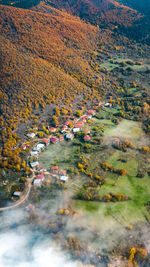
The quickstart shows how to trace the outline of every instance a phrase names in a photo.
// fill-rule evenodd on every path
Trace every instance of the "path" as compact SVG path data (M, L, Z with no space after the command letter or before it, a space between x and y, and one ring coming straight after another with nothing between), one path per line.
M10 206L0 208L0 211L6 211L6 210L15 208L19 206L25 202L28 198L29 197L32 185L32 182L35 176L33 173L33 177L29 179L29 180L27 184L27 190L25 195L12 205Z

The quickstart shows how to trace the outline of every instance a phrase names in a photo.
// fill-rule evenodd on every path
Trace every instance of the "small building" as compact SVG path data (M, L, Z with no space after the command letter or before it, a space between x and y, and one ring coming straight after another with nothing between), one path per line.
M46 138L45 138L41 140L41 144L42 143L46 146L48 146L50 142L50 140Z
M74 128L73 131L73 133L77 133L80 132L80 128Z
M15 191L14 193L13 191L13 196L15 197L19 197L18 198L21 196L21 192L19 191Z
M45 147L45 145L40 143L36 145L33 149L33 151L41 152Z
M61 133L65 133L68 128L67 126L64 126L61 131Z
M59 139L59 141L64 141L64 137L62 136L60 136Z
M58 143L59 139L56 137L51 137L50 140L51 143L54 144Z
M84 136L83 140L84 138L84 142L87 142L91 140L91 138L88 134L87 136Z
M108 103L110 102L104 104L106 105L103 106L108 107L112 107L112 103Z
M52 171L57 170L58 170L58 166L56 165L54 166L52 166L51 169Z
M41 179L43 181L45 177L43 173L42 173L38 175L37 174L36 179Z
M87 116L86 114L86 118L87 120L92 118L92 115L88 114Z
M50 133L55 133L56 132L56 128L48 126L48 129Z
M42 182L44 181L45 177L43 173L42 173L38 175L37 175L33 182L34 185L37 186L41 186Z
M60 170L59 173L61 176L66 176L66 172L67 174L66 170Z
M96 110L88 110L88 114L95 115L96 114Z
M63 124L66 126L68 126L70 122L71 121L67 121Z
M73 140L74 139L74 135L72 133L68 133L67 135L66 133L66 139L69 140Z
M40 179L34 179L33 184L35 186L41 186L42 184L42 180Z
M69 178L70 177L66 176L62 175L64 176L60 176L60 181L65 183L66 182L67 182Z
M38 168L39 166L39 162L35 161L35 162L30 163L31 168Z
M28 146L25 142L24 144L21 145L21 148L24 150L26 150Z
M31 132L33 133L28 133L27 136L29 138L34 138L35 137L35 133Z
M30 154L32 156L37 157L38 155L38 151L31 151Z

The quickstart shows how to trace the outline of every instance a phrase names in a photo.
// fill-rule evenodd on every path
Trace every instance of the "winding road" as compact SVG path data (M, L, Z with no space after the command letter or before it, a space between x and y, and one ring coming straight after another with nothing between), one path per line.
M26 194L22 196L19 200L12 205L10 206L2 207L1 206L0 211L4 211L15 208L19 206L25 202L28 198L31 190L32 184L33 178L34 180L34 174L32 178L30 178L30 179L27 183L27 188L26 186L27 191L26 189Z

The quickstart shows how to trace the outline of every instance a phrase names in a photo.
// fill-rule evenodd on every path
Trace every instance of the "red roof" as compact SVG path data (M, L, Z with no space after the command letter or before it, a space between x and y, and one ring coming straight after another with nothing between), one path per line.
M43 140L42 138L42 142L47 144L48 142L49 144L49 139L44 138Z
M51 132L55 132L56 130L56 128L52 127L48 127L48 130Z
M67 121L63 124L66 126L68 126L69 122L70 121Z
M66 175L66 170L60 170L59 174L62 175Z
M56 165L57 166L53 166L52 165L51 170L58 170L58 166Z
M92 138L90 136L84 136L84 141L88 141Z
M53 137L49 140L53 143L57 143L58 142L58 138L54 137Z
M63 141L64 139L63 135L62 137L61 135L59 138L60 141Z
M43 180L44 179L44 175L42 174L40 174L36 176L36 179L40 179Z

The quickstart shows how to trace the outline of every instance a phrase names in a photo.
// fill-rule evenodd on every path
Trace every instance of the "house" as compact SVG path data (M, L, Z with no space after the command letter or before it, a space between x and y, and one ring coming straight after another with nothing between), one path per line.
M27 136L29 138L34 138L35 137L35 133L31 132L33 133L28 133Z
M25 143L24 142L21 146L22 149L24 150L28 149L26 148L29 147L29 144Z
M57 170L58 170L58 166L56 165L54 166L52 166L51 169L52 171Z
M54 144L58 143L59 139L56 137L51 137L50 140L51 143Z
M56 132L56 128L48 126L48 129L50 133L52 133Z
M45 178L43 173L42 173L38 175L37 175L35 179L34 180L33 184L36 186L41 186L41 185L44 180L44 178Z
M87 119L87 120L92 118L92 115L88 114L88 116L87 114L85 118Z
M88 114L95 115L96 114L96 110L88 110Z
M71 121L67 121L63 124L66 126L68 126L70 122Z
M68 181L69 177L67 176L63 176L65 175L61 176L60 177L60 181L64 182L64 183Z
M59 141L64 141L64 137L62 136L60 136L59 139Z
M38 168L39 166L39 162L35 161L37 162L34 162L30 163L31 168Z
M41 179L43 181L45 177L43 173L42 173L38 175L37 174L36 179Z
M59 173L61 176L66 176L66 170L60 170Z
M88 134L87 136L83 136L85 137L83 138L85 142L87 142L91 140L91 138Z
M33 183L35 187L36 186L41 186L42 184L42 180L40 179L34 179Z
M36 145L33 149L33 151L35 151L39 152L45 148L45 145L40 143Z
M61 131L61 133L65 133L68 128L67 126L64 126Z
M21 196L21 192L19 191L15 191L14 193L13 191L13 196L16 197L20 197Z
M108 107L112 107L112 103L108 103L110 102L104 104L106 105L103 106Z
M80 130L80 128L74 128L73 131L73 133L78 133Z
M45 138L41 140L41 144L42 143L46 146L48 146L50 142L50 140Z
M38 156L38 152L36 151L32 151L31 150L30 155L36 157Z
M72 133L68 133L67 135L66 133L66 139L69 140L73 140L74 139L74 135Z

